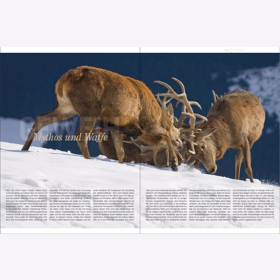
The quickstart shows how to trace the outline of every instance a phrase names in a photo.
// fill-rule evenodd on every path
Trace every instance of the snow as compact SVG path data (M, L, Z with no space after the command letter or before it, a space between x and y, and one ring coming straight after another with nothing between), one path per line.
M1 142L1 158L2 218L2 227L9 228L31 227L36 228L67 228L71 227L80 228L137 228L139 224L139 197L141 192L142 209L141 218L141 224L143 228L238 228L274 228L279 226L279 187L274 185L258 181L254 184L244 181L238 181L228 178L205 174L198 170L181 165L178 172L172 172L169 168L161 169L143 164L125 163L120 165L117 161L108 159L104 156L99 156L86 161L82 156L66 152L32 146L29 151L20 151L21 145L4 142ZM58 222L5 222L5 206L4 189L21 189L23 188L30 189L123 189L135 190L135 221L128 221L72 222L68 221ZM229 190L234 188L253 189L274 189L276 194L275 209L276 217L275 221L251 222L233 220L216 222L152 221L145 221L145 190L150 189L170 189L174 190L191 189L203 189L212 190L225 189ZM141 189L139 179L141 174Z
M248 69L240 71L237 76L229 78L228 81L231 85L229 87L229 91L237 90L241 88L246 90L260 97L264 108L268 115L272 117L276 116L277 120L280 121L280 95L279 68L279 63L275 66L266 67L262 68Z

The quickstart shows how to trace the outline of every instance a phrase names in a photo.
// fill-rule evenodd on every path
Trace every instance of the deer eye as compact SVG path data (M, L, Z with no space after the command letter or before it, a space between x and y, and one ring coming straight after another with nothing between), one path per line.
M205 148L205 145L202 145L201 148L202 152Z

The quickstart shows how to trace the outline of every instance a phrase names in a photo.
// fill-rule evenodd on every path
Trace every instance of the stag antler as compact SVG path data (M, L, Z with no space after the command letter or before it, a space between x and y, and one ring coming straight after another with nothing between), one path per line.
M194 137L195 139L194 131L196 131L195 125L197 124L196 122L196 118L199 118L203 120L201 121L207 121L207 118L199 114L193 112L191 105L194 105L201 109L202 109L199 103L195 101L189 101L186 94L184 85L181 81L176 78L172 77L172 79L176 81L180 86L182 93L180 94L176 93L172 87L166 83L161 81L156 81L154 82L164 86L168 89L167 93L158 93L156 96L158 97L163 96L166 101L167 96L171 98L167 101L169 102L173 99L179 100L178 101L176 105L177 106L180 101L183 105L182 108L181 115L178 122L177 128L179 128L181 132L182 137L190 143L191 147L192 148L188 151L192 154L195 154L194 144L195 146ZM190 126L190 129L184 129L182 128L184 121L184 120L189 117L190 118L189 122ZM190 134L188 138L187 138L182 134L185 132L190 132Z
M194 146L197 144L194 141L195 136L194 133L196 131L201 131L201 129L194 128L197 123L195 118L199 118L202 120L199 122L207 121L207 118L199 114L193 112L192 105L194 105L201 109L202 109L199 103L195 101L188 101L187 97L183 83L179 80L175 78L171 78L174 80L180 85L182 92L181 94L176 93L171 86L166 83L159 81L155 81L155 83L158 83L164 86L168 89L167 93L160 93L156 95L158 101L164 111L169 114L168 110L167 105L172 99L176 99L178 101L176 105L177 107L180 102L182 103L182 111L179 120L174 116L172 116L176 121L176 127L180 129L181 134L181 138L190 143L191 149L188 151L192 154L195 154ZM169 150L167 146L163 143L158 146L143 145L139 138L134 139L132 137L130 141L123 141L129 144L134 144L141 150L141 154L144 159L147 160L146 153L150 149L153 153L153 160L154 164L158 167L169 166ZM161 149L165 149L167 162L166 165L160 165L157 161L157 154ZM184 120L188 118L190 118L189 123L191 128L183 128ZM175 151L179 158L183 161L185 161L177 148ZM191 134L188 136L185 135L186 132ZM163 95L163 99L159 98Z
M162 109L166 112L168 111L167 108L167 106L166 105L173 99L171 98L168 100L167 101L168 96L166 96L162 99L161 100L159 96L157 96L157 99L160 104Z
M212 90L213 97L214 101L214 103L211 103L211 108L221 97L222 99L223 95L220 95L220 97L216 94L214 90Z

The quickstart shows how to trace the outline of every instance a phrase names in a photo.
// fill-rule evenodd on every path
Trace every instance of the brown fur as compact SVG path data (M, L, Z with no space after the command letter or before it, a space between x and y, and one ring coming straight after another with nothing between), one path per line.
M124 143L123 146L125 153L124 158L124 162L130 162L134 161L136 163L146 163L151 165L155 165L153 161L153 152L151 151L147 151L144 156L141 155L141 151L140 148L133 144ZM111 159L113 159L118 160L112 137L109 132L108 137L108 141L103 141L98 143L101 154ZM157 154L157 161L160 166L165 166L167 163L167 159L165 150L160 150ZM125 135L123 139L128 141L131 140L129 136Z
M250 150L255 142L261 137L265 119L265 112L258 98L251 93L243 90L239 90L230 92L218 100L210 110L207 116L208 121L196 127L202 129L202 133L196 133L196 153L193 157L198 167L200 161L204 165L207 170L212 173L216 171L217 167L214 161L221 159L228 148L238 149L239 151L236 157L236 165L235 178L239 180L240 174L240 167L244 157L245 165L245 170L252 183L253 181L253 174L251 166L251 154Z
M178 147L179 132L173 125L170 117L161 109L154 96L147 86L140 81L127 77L102 69L85 66L81 66L70 70L60 78L56 84L56 91L57 105L52 111L46 114L37 116L35 123L22 150L28 150L33 140L35 134L43 127L49 124L69 118L77 114L81 117L81 124L77 134L81 133L82 139L77 142L85 159L90 157L87 145L86 133L90 133L97 122L103 122L120 128L120 129L139 137L140 140L149 145L158 145L163 142L169 147L172 165L176 169L178 160L173 147ZM111 132L114 144L119 162L123 162L125 154L123 148L123 133Z

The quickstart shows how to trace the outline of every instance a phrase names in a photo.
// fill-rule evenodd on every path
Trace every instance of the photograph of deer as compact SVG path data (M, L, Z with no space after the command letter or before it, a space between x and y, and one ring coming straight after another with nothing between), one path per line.
M35 122L25 143L22 150L28 150L34 138L34 136L41 129L47 125L70 118L77 114L80 116L80 127L77 133L81 138L77 138L78 145L85 159L91 159L88 148L88 139L87 134L91 133L94 127L97 122L106 123L112 126L118 127L120 131L112 131L111 134L118 160L121 164L124 160L125 152L123 148L123 139L124 135L120 130L138 137L137 139L151 147L155 150L163 146L167 148L170 158L170 165L173 171L178 171L178 148L183 145L180 136L180 130L173 125L173 117L168 115L166 111L161 108L152 92L143 82L102 69L85 66L81 66L70 70L59 79L56 84L55 91L57 103L56 107L49 113L37 116Z
M235 167L235 179L239 180L240 176L240 168L244 158L245 171L251 182L253 182L253 173L251 165L251 149L254 143L261 137L265 120L265 112L258 97L244 90L236 90L228 93L218 98L213 90L214 102L207 116L208 121L200 124L195 127L202 132L194 131L195 139L195 154L192 155L192 159L189 163L189 165L195 164L197 168L201 162L209 173L215 173L217 169L216 160L222 159L226 151L230 148L239 150L236 156Z
M260 99L251 93L241 90L230 92L219 98L213 90L214 102L206 118L193 112L191 105L195 105L201 109L200 103L188 101L183 83L177 79L172 78L178 82L182 90L182 94L177 94L169 84L160 81L156 81L167 88L168 92L164 94L156 94L163 110L170 116L172 116L174 125L181 131L180 137L184 145L180 152L180 156L181 162L187 162L192 158L188 165L190 166L194 164L197 169L201 162L209 173L215 173L217 169L216 160L222 159L226 151L230 148L240 150L236 156L235 171L235 179L239 180L240 176L240 169L243 159L245 163L245 172L253 183L253 174L251 164L251 154L250 150L255 142L259 139L262 134L265 118L265 112L260 102ZM149 153L150 146L142 145L139 139L124 142L137 145L126 145L125 149L127 156L127 161L143 162L161 167L168 166L168 151L164 150L154 149ZM101 153L110 158L114 158L114 152L112 148L112 141L99 143ZM183 103L181 114L179 120L174 116L174 111L172 106L165 107L173 98ZM189 125L184 124L185 118L189 118ZM196 122L196 116L202 119ZM159 99L160 96L164 96L163 100Z
M178 83L182 92L179 94L174 91L170 85L160 81L153 81L168 88L168 92L157 94L157 99L162 109L171 119L174 125L180 132L180 138L183 143L189 142L189 145L183 145L182 149L176 151L180 162L185 162L190 159L190 155L195 153L193 138L196 124L207 121L207 118L194 112L192 106L196 106L201 110L201 105L197 102L188 100L184 84L178 79L173 77L172 79ZM149 146L142 142L140 138L132 139L134 138L126 134L125 135L124 148L125 154L124 161L126 162L145 163L156 166L160 168L169 166L169 151L167 146L162 144L157 146ZM109 135L108 141L99 143L99 147L102 154L111 159L117 159L117 155L114 146L113 138ZM173 99L177 100L176 108L179 103L181 103L181 113L179 119L174 115L174 110L171 101ZM184 121L189 117L189 124L185 124ZM201 119L200 121L196 121L197 118ZM159 98L163 96L163 99Z

